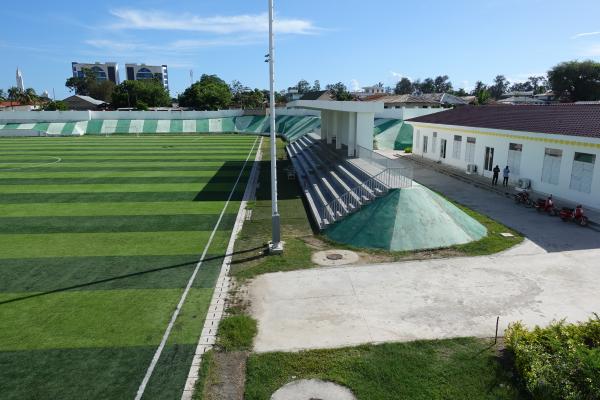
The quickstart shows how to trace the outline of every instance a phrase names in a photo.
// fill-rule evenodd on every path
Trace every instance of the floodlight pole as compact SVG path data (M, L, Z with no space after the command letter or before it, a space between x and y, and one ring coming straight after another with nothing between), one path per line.
M283 245L281 241L280 222L280 216L278 211L277 190L277 178L276 159L277 161L275 111L276 105L275 101L274 66L274 32L273 28L274 22L274 9L273 0L269 0L269 69L270 91L270 136L271 178L272 215L272 240L269 245L269 249L271 253L281 253L283 250Z

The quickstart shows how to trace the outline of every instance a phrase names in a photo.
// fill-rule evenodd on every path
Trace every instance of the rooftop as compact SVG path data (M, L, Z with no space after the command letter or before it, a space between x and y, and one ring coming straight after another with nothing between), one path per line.
M414 118L407 121L423 123L496 129L587 137L600 138L600 105L588 104L562 104L558 105L483 106L476 107L470 106L462 107L442 112Z

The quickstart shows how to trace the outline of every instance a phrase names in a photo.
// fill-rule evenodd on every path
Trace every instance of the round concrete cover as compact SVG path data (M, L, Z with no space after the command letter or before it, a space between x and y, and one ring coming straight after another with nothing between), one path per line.
M354 252L347 250L328 250L316 252L312 256L312 262L318 265L325 266L337 266L344 265L353 264L359 261L359 256Z
M289 383L283 386L272 395L271 400L356 400L356 398L349 389L331 382L327 382L319 380L312 379L310 380L300 380Z

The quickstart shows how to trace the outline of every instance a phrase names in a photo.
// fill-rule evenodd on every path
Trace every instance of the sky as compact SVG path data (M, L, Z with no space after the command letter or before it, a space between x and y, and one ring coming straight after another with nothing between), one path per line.
M275 0L276 18L276 87L282 89L293 86L301 79L320 80L322 86L340 81L353 89L382 82L392 87L402 77L413 79L449 75L454 87L471 89L477 80L491 82L496 75L502 74L512 81L524 81L528 76L543 74L560 61L592 59L600 62L600 0L368 0ZM30 0L26 1L2 1L0 8L0 88L14 87L16 67L22 70L26 87L33 87L39 94L46 90L60 99L70 95L64 83L71 74L71 62L115 61L119 63L122 78L125 63L168 64L172 97L182 92L190 83L190 69L197 80L203 74L216 74L226 81L239 80L246 86L268 88L268 65L263 61L268 49L268 0L136 0L118 1Z

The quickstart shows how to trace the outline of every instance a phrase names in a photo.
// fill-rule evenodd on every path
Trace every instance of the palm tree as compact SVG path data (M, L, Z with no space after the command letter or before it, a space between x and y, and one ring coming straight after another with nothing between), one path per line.
M3 89L0 89L0 101L5 101L6 99L6 95Z
M15 102L20 101L23 95L23 91L20 88L16 87L12 87L8 89L8 99L11 103L11 108L12 106L12 102Z
M31 104L36 105L38 98L38 96L36 92L33 88L28 88L23 92L22 97L22 102L26 104Z

